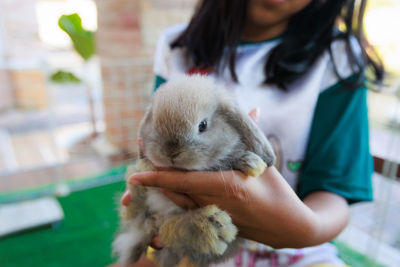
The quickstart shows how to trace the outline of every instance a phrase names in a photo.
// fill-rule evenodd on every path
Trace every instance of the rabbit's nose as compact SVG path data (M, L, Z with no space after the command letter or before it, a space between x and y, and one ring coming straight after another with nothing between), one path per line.
M174 153L174 149L175 151L179 144L179 142L175 140L167 142L166 141L165 145L168 150L171 151L171 154Z
M180 152L174 152L170 154L170 160L172 164L176 163L173 161L182 153Z
M174 140L170 141L169 141L165 143L165 148L169 156L170 155L177 153L178 150L179 152L179 148L180 144L178 141Z
M174 152L170 154L170 157L172 161L178 157L181 153L182 152L177 151L179 152Z

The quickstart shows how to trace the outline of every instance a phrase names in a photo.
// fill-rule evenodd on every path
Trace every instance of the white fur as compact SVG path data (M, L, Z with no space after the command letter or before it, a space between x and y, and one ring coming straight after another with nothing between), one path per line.
M123 231L125 232L120 233L113 243L113 251L118 252L119 257L119 261L123 264L128 264L130 260L131 253L135 246L141 242L145 235L145 233L142 229L141 231L139 223L137 220L131 220L127 226L128 231Z
M149 189L147 193L147 196L146 203L149 208L151 212L162 215L168 215L172 213L182 212L184 210L183 209L164 196L158 189Z

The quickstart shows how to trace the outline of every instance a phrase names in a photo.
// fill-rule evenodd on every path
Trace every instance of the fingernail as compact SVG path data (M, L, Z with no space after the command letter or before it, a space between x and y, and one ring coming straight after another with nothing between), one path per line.
M156 246L160 248L162 248L164 245L162 242L161 238L157 236L153 238L153 241Z
M258 107L255 109L255 113L257 120L258 120L260 116L260 107Z
M142 185L142 181L141 180L145 179L149 174L154 173L149 171L147 172L142 172L136 173L132 175L128 178L128 183L135 185Z
M129 182L130 184L135 185L141 185L141 182L135 179L130 179Z
M131 196L129 192L130 191L125 191L122 197L121 196L121 201L122 205L127 206L131 200Z

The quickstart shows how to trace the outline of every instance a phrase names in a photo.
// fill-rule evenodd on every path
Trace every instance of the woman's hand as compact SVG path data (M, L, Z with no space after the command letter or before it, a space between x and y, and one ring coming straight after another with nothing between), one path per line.
M294 247L303 247L305 236L313 236L314 215L297 197L289 186L274 167L270 167L258 178L247 177L242 173L238 171L204 172L162 171L154 172L144 172L135 174L128 179L129 183L146 186L158 187L163 189L163 193L178 205L187 208L192 208L214 204L223 210L227 211L231 216L235 225L239 228L241 236L277 247L286 247L290 244Z
M164 194L181 207L194 208L211 204L215 204L220 208L228 212L231 216L235 225L240 229L240 236L264 243L276 248L291 247L303 247L315 245L329 241L341 231L347 223L348 213L347 202L342 198L332 193L324 192L316 192L310 195L302 202L274 167L270 167L258 178L247 177L242 173L238 171L204 172L162 171L154 172L143 172L132 175L127 181L132 184L162 188Z

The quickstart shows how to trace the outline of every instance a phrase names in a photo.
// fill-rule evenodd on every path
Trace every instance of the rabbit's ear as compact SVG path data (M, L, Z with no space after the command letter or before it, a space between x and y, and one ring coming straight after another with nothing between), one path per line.
M275 155L273 149L271 145L267 139L264 134L252 119L249 115L243 112L238 108L231 104L226 102L221 104L218 109L219 113L223 116L225 120L231 127L235 129L240 136L242 141L246 145L247 149L261 157L265 162L268 166L272 166L275 162Z
M152 130L152 106L150 105L147 109L140 123L138 133L138 138L140 138L143 140L144 135L145 136L149 136ZM144 158L144 154L139 148L139 152L140 158Z
M139 129L139 137L143 137L150 129L149 129L152 123L152 105L149 105L146 110L143 117L140 122Z

